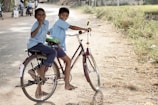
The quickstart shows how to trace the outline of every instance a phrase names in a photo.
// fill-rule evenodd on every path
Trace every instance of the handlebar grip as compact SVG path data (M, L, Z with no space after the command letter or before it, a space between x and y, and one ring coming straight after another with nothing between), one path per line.
M87 31L81 31L80 29L79 34L84 34L86 32L91 32L89 30Z
M79 31L79 34L82 34L82 31Z

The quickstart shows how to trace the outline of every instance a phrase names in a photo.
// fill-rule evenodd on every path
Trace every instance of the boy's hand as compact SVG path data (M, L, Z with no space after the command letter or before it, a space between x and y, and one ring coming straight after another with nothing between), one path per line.
M42 20L38 20L40 26L45 22Z
M48 35L50 35L50 32L47 32Z
M44 20L42 19L38 19L39 24L37 28L32 32L31 33L31 37L34 37L38 32L38 31L44 22Z

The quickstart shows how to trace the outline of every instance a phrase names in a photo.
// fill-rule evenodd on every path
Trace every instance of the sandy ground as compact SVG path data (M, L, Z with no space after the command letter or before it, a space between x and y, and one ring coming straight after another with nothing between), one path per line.
M85 21L90 20L90 26L93 30L91 33L90 41L91 41L90 47L96 61L98 65L101 79L101 92L95 93L91 88L87 82L83 74L81 58L77 63L72 71L72 79L73 77L72 84L79 87L72 91L65 90L63 81L60 81L55 92L52 97L45 102L41 103L36 103L30 100L25 96L20 87L14 87L19 84L19 78L9 79L10 85L6 85L1 89L0 96L0 105L158 105L158 69L154 68L149 64L141 64L137 63L137 57L134 52L132 45L128 39L122 34L117 30L110 23L95 19L95 17L85 15L81 15L78 23L84 20ZM67 55L71 55L77 45L77 41L75 37L67 37ZM83 35L84 36L80 36L85 40L87 36Z

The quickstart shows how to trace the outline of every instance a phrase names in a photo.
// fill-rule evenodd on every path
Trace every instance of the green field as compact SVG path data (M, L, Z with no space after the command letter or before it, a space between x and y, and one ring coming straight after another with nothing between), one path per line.
M87 6L82 8L85 13L90 13L98 18L106 21L110 21L119 29L125 34L123 35L127 35L129 39L134 46L134 50L138 57L139 62L140 62L144 63L149 61L153 63L158 63L158 5L146 5L142 6L113 6L95 7L91 7Z

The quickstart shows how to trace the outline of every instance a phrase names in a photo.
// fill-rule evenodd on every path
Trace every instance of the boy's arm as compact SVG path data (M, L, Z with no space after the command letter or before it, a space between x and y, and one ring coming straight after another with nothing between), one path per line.
M70 25L70 27L69 28L73 30L80 30L91 31L91 28L84 28L76 26Z
M40 22L38 26L34 31L31 32L31 36L32 38L35 37L38 32L40 28L43 23L41 24Z

